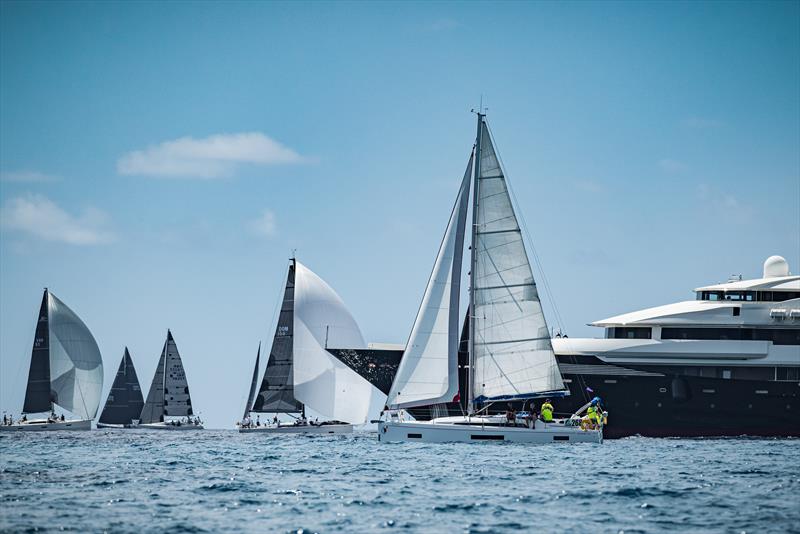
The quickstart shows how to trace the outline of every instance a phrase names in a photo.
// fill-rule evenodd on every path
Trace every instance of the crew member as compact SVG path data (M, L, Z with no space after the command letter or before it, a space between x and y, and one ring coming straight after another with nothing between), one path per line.
M592 400L587 410L587 417L592 428L594 429L598 428L600 424L602 411L601 406L601 400L598 396L592 399Z
M541 412L542 420L546 422L553 422L553 413L554 409L550 399L546 399L546 401L542 404L541 408Z

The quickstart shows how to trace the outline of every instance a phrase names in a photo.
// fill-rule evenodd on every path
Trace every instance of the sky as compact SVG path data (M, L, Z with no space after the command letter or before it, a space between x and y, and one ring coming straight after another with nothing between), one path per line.
M800 273L800 2L457 3L265 2L0 2L0 409L20 413L41 292L47 286L90 327L104 356L107 392L126 345L146 390L170 327L182 355L196 409L212 428L232 427L242 411L259 340L270 344L288 262L293 253L339 292L369 342L406 342L475 137L475 109L482 102L538 259L536 273L549 323L574 337L603 335L587 323L624 312L693 298L692 289L737 275L759 277L764 259L779 253Z

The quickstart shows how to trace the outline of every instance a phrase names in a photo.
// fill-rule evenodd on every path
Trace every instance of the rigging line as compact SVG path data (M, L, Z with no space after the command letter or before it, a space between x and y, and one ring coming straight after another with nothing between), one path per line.
M535 247L523 213L520 210L519 217L524 231L528 239L534 259L542 276L543 285L550 301L553 309L556 321L562 333L565 332L564 324L557 304L552 291L541 260L537 252ZM505 165L501 155L495 143L492 144L498 161L504 174L505 174ZM508 180L504 180L515 204L519 206L520 204L513 189ZM492 131L487 121L486 125L491 138L495 139Z

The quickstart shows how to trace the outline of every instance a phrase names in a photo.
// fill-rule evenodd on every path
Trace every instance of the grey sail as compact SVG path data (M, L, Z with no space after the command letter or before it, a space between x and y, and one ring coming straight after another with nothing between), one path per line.
M255 365L252 376L250 389L248 394L248 398L243 415L243 419L247 417L253 405L254 398L258 384L258 374L260 362L260 352L261 344L259 343Z
M192 405L185 371L175 342L170 331L168 332L166 347L166 356L164 386L164 414L170 416L186 416L193 415Z
M472 392L476 401L522 398L563 390L564 386L552 348L550 337L528 257L503 170L493 145L487 125L481 114L477 143L473 240L472 289L473 320L472 355L473 374Z
M52 402L50 382L49 339L48 302L48 292L46 288L41 303L40 311L33 346L23 411L25 413L31 413L46 412L52 410Z
M152 423L163 422L164 410L164 371L167 349L167 343L165 342L147 397L140 416L140 423Z
M126 347L116 375L99 420L102 424L111 424L130 425L134 420L139 419L144 405L144 401L138 379L129 351Z
M294 260L290 266L282 304L270 354L262 382L252 408L252 412L287 413L302 412L303 406L294 396L293 375L293 332L295 267Z

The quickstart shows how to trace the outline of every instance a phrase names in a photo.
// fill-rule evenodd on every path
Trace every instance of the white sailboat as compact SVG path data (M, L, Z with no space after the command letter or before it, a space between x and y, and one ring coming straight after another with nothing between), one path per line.
M135 428L155 430L172 430L176 431L199 430L204 429L198 418L191 418L194 414L186 375L178 349L170 330L168 330L166 340L144 405L138 423Z
M580 415L546 422L529 417L521 418L485 414L491 403L567 395L552 349L550 336L504 173L494 148L484 114L478 113L477 138L406 348L387 399L387 407L379 424L379 441L467 442L491 440L530 443L575 442L602 442L602 424L581 426ZM404 409L453 401L459 391L458 354L462 259L471 184L473 190L469 281L469 361L467 371L467 412L464 416L437 418L430 421L415 421Z
M100 402L103 382L103 369L102 358L96 342L90 331L78 316L52 293L45 289L41 305L32 352L22 418L17 424L0 425L0 431L90 430ZM56 405L77 416L74 420L55 413ZM28 419L27 414L50 414L45 417Z
M289 267L282 305L267 365L261 385L257 393L255 388L260 354L257 358L250 393L242 422L237 425L241 433L337 434L352 433L354 425L365 424L371 413L377 413L386 398L380 391L330 352L328 348L366 348L366 344L354 319L333 289L312 271L293 258ZM274 414L274 419L266 424L253 424L250 413L263 413ZM306 419L306 407L323 417L323 421ZM278 414L287 414L296 419L293 423L285 423L277 420Z

